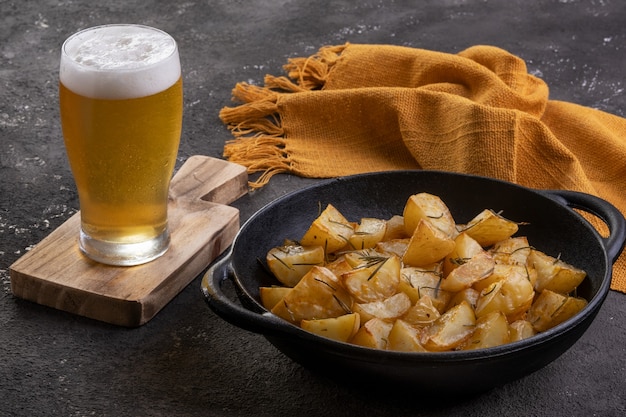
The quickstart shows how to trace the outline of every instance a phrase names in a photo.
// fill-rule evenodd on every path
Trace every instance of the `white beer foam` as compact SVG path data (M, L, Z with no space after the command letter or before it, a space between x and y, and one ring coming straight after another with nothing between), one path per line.
M168 88L180 78L181 71L177 47L173 38L161 30L137 25L107 25L84 30L72 36L64 43L60 66L60 81L69 89L78 94L92 98L113 99L123 99L143 97L155 94Z

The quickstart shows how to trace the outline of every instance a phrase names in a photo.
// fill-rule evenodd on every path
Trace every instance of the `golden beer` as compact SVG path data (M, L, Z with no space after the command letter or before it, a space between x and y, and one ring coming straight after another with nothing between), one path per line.
M182 81L176 44L168 35L155 29L133 25L111 25L86 30L70 37L64 45L61 63L59 92L62 128L68 157L79 195L81 216L80 247L86 255L97 261L117 265L135 265L149 261L165 252L169 244L169 233L167 227L167 204L169 185L177 155L182 123ZM166 50L159 56L159 50Z

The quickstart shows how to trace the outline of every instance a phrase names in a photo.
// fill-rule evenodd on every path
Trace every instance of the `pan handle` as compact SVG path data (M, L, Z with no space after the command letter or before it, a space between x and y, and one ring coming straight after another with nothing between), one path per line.
M544 190L549 196L570 208L576 208L594 215L604 221L609 230L609 236L602 239L609 258L613 263L617 260L623 249L626 238L626 221L623 215L617 208L607 201L598 197L588 194L574 191L562 190Z
M284 336L288 334L293 334L297 332L296 328L284 320L268 312L262 313L257 313L247 309L230 299L222 289L222 285L225 281L233 278L233 274L230 252L227 256L223 257L214 264L206 273L201 282L201 289L209 308L219 316L231 324L251 332L266 335Z

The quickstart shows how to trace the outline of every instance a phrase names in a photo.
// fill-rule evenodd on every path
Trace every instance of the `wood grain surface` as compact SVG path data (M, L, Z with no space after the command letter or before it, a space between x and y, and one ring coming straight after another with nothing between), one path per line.
M80 212L74 215L28 252L10 266L11 290L15 296L47 306L121 326L134 327L144 324L152 318L174 297L230 245L239 229L239 210L227 205L247 193L247 174L244 167L223 160L201 156L191 156L171 180L168 218L171 236L171 246L163 256L146 264L129 267L110 266L94 262L82 254L78 247L78 235L80 224Z

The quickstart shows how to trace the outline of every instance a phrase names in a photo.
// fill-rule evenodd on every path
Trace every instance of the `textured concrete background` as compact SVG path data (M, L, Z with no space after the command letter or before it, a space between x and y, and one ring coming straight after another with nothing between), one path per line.
M0 0L0 416L323 416L427 416L620 416L626 414L626 294L611 292L595 323L578 343L552 365L524 379L469 400L445 399L430 405L416 398L398 399L379 394L373 385L369 391L343 386L307 371L283 356L261 337L231 326L208 311L199 291L199 277L150 322L139 329L122 329L16 299L10 292L8 266L72 215L78 208L77 196L63 148L57 106L58 49L65 38L76 30L104 23L133 22L156 26L172 34L179 42L184 73L185 115L179 165L193 154L220 157L228 133L217 117L220 108L230 103L230 89L240 80L259 84L266 73L282 74L281 67L289 57L310 55L322 45L351 43L388 43L455 53L477 43L500 46L525 59L531 72L549 83L552 98L569 101L625 116L624 74L626 35L626 7L621 0L456 0L429 1L377 0L354 1L242 0L170 1ZM271 185L237 201L243 221L266 202L314 181L286 176L274 178Z

